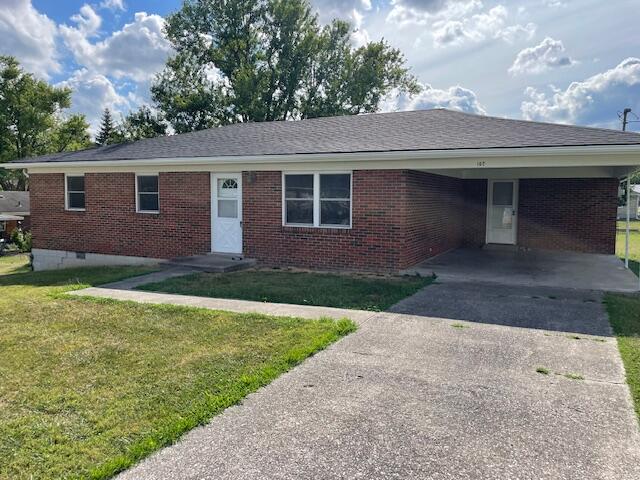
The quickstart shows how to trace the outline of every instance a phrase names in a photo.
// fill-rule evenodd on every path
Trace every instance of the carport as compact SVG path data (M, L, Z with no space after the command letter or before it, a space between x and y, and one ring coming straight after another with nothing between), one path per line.
M482 248L459 248L434 257L404 271L404 273L426 275L436 274L442 282L472 282L537 287L550 287L623 292L638 292L638 279L624 264L620 259L613 255L529 249L503 245L487 245Z
M630 175L639 168L640 157L637 146L594 146L589 147L539 148L522 148L518 157L507 151L492 151L470 163L469 158L457 157L432 164L434 168L418 170L435 175L450 177L461 182L461 193L446 220L440 217L431 217L427 229L446 223L449 233L436 240L436 249L425 242L427 260L406 267L405 273L435 274L449 281L473 281L525 286L539 286L625 292L637 292L640 288L638 279L628 268L628 230L626 262L615 256L618 198L625 186L628 195Z

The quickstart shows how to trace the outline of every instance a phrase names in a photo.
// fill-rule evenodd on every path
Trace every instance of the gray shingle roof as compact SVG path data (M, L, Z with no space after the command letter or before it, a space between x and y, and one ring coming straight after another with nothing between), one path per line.
M21 191L0 191L0 213L30 213L30 201L29 192Z
M603 129L533 122L475 115L442 109L319 118L309 120L237 124L190 133L163 137L75 152L56 154L21 160L20 162L53 162L232 156L401 151L571 146L640 144L640 134Z

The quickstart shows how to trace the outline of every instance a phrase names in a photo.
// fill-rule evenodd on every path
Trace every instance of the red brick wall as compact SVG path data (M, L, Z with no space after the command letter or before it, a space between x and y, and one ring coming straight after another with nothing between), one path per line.
M243 172L244 254L267 265L310 267L324 269L395 271L462 244L476 246L484 245L486 216L486 180L462 180L414 171L386 170L353 171L353 216L351 229L282 227L282 189L281 172ZM130 173L86 174L86 212L69 212L64 210L64 174L35 174L31 176L32 222L34 248L165 258L206 253L210 252L210 175L205 173L160 173L160 215L135 213L135 175ZM554 179L550 180L520 180L518 244L527 247L610 253L614 252L617 179Z
M486 216L487 194L487 180L480 179L478 180L463 180L464 196L463 237L463 245L470 247L480 247L486 243Z
M243 234L245 255L257 259L264 265L311 267L325 269L376 270L396 270L401 263L404 205L403 172L395 170L353 171L352 214L352 229L282 227L282 183L281 172L243 172L243 213L244 227Z
M35 174L30 176L31 202L31 218L34 248L159 258L167 258L205 253L210 252L210 175L206 173L161 173L159 179L160 203L160 214L140 214L135 212L135 175L131 173L85 174L86 212L65 211L64 174Z
M615 253L615 244L618 180L610 178L598 179L521 179L519 185L519 203L518 244L525 247L535 248L611 254Z
M406 187L405 209L407 213L404 234L404 248L402 253L401 264L403 268L413 265L425 259L461 245L463 241L463 209L464 205L463 186L463 181L459 179L410 170L403 173L403 177Z
M243 182L244 250L246 255L268 265L285 265L331 269L394 271L407 267L429 257L458 246L462 241L461 209L463 204L462 180L414 171L382 170L353 171L353 209L352 228L348 230L317 228L282 227L282 185L281 172L245 172Z

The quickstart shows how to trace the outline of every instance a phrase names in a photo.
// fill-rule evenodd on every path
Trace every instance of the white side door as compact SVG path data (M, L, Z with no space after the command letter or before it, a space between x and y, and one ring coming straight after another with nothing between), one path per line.
M212 220L211 224L212 232L212 251L222 253L242 253L242 195L241 174L211 174L212 200Z
M517 220L518 180L488 180L487 209L487 232L486 239L487 243L500 244L516 244Z

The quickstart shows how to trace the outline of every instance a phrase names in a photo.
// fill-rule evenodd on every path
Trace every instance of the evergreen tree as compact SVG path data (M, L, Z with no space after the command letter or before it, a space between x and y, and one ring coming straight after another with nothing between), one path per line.
M114 136L116 132L111 113L109 108L105 108L102 117L101 121L100 130L96 138L96 144L99 146L104 146L109 144L118 143L114 141Z

